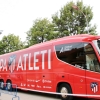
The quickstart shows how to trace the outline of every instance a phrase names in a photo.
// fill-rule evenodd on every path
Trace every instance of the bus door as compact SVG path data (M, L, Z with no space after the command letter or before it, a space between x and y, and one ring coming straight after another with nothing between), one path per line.
M91 94L92 95L100 95L100 65L94 50L92 46L88 43L87 42L84 46L86 59L86 86L87 90L86 88L87 91L87 95Z

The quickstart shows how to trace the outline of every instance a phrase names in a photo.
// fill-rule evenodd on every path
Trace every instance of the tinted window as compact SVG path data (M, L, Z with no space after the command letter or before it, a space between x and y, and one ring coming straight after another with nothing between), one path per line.
M78 67L80 67L84 68L85 64L86 64L84 52L84 44L82 43L71 43L69 44L64 44L56 46L55 45L56 53L57 57L61 60L67 63L74 65Z
M86 43L71 43L69 44L64 44L55 46L56 52L56 54L58 58L59 59L65 62L75 66L77 67L84 68L91 71L100 72L100 69L99 62L96 55L94 50L92 46L90 45L92 44Z
M85 44L84 47L86 59L86 68L89 70L97 72L100 72L100 68L98 60L94 51L94 50L90 44Z
M94 45L95 45L98 52L100 55L100 40L93 40Z

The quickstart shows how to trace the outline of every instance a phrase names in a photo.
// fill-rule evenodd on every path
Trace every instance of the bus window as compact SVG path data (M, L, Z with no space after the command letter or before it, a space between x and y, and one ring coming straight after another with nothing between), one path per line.
M55 46L56 52L56 54L58 58L59 59L65 62L75 66L81 68L97 72L100 72L100 68L99 63L93 48L92 47L89 43L70 43L68 44L63 44Z
M86 69L89 70L97 72L100 72L100 68L98 60L95 54L94 50L90 44L84 44L84 49L86 57Z
M86 60L85 62L84 48L84 43L71 43L67 44L63 44L55 46L56 52L56 54L58 58L59 59L63 61L72 65L77 66L75 67L85 68Z
M100 54L100 40L94 40L93 42L96 47L99 54Z

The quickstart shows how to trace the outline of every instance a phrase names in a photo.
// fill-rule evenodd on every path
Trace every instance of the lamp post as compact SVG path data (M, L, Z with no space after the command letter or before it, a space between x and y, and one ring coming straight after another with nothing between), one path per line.
M0 36L2 34L3 30L0 30Z
M73 5L72 4L72 8L76 10L79 10L84 16L86 20L87 27L87 31L89 35L89 26L88 21L86 15L77 7L79 6Z

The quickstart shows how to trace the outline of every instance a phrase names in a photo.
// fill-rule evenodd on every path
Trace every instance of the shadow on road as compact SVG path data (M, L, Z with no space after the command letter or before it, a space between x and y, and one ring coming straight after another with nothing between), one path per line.
M30 91L18 90L18 92L31 95L41 96L48 97L49 99L49 97L53 99L53 98L57 98L56 95L44 93L42 93ZM100 99L93 99L85 98L77 97L73 97L73 100L100 100ZM58 100L60 100L59 98Z

